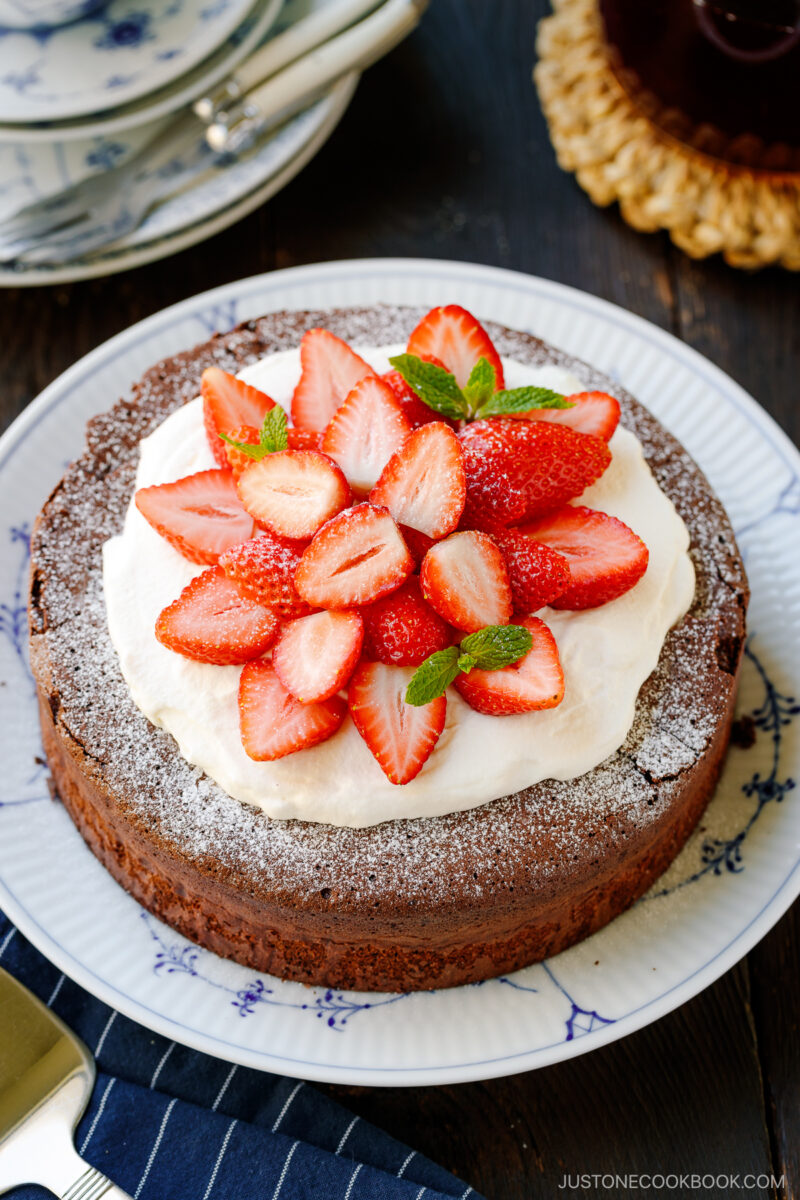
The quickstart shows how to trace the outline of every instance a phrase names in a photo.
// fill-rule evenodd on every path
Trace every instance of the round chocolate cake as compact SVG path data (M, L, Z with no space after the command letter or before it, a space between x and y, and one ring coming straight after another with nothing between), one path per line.
M748 586L729 520L700 470L680 445L645 409L596 371L524 333L486 323L498 352L525 363L576 368L587 389L614 390L622 405L622 423L639 437L651 470L689 529L697 589L689 612L668 635L656 669L640 691L633 726L621 747L591 772L570 781L544 781L467 811L355 828L271 818L233 798L181 756L172 736L152 725L136 707L123 680L107 628L102 581L101 546L120 531L134 486L139 442L176 408L198 395L201 372L213 364L233 373L272 352L296 346L305 330L321 325L356 346L403 340L422 314L413 309L381 308L269 314L153 367L127 398L89 424L86 450L55 489L34 526L30 591L31 660L38 683L44 744L57 792L92 851L137 901L193 941L250 967L295 980L350 989L407 990L457 985L505 973L558 952L605 925L637 899L678 854L714 791L728 742L745 629Z

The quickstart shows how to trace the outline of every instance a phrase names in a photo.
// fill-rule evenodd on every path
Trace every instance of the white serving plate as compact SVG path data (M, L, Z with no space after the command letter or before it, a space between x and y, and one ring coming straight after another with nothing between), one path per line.
M662 330L606 302L548 281L478 265L420 260L362 260L294 268L230 284L160 312L107 342L69 369L34 401L0 441L0 495L5 522L0 537L0 728L4 767L0 791L0 904L28 938L77 982L127 1015L170 1038L231 1061L300 1077L354 1084L421 1085L501 1076L561 1061L631 1033L691 998L741 958L776 922L800 890L800 805L794 789L800 758L794 684L800 670L800 455L770 417L724 373ZM638 396L690 449L727 506L742 545L753 591L749 641L738 708L755 719L756 745L732 750L719 788L700 827L669 871L637 905L595 936L549 961L485 984L406 996L345 993L287 983L226 962L194 946L142 911L93 858L61 807L49 799L40 753L33 686L24 655L27 536L38 507L82 443L83 421L106 408L152 363L253 315L276 309L397 303L432 305L456 300L481 316L530 331L596 365Z

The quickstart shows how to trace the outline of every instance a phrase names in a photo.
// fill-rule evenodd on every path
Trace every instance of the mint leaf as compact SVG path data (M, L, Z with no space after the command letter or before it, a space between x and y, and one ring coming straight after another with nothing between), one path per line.
M390 364L399 372L405 381L422 401L434 411L453 419L465 419L469 414L469 404L451 372L410 354L402 354L389 359Z
M260 431L258 444L237 441L222 433L218 435L223 441L239 450L246 456L256 461L260 460L268 454L288 449L287 416L282 406L277 405L265 414Z
M488 626L464 638L460 647L462 654L473 660L473 665L482 670L497 670L516 662L531 650L532 637L528 629L522 626L508 625L506 626Z
M574 407L564 396L549 389L540 387L527 386L509 390L502 390L493 394L477 411L476 416L479 419L492 416L513 415L539 409L562 409Z
M489 400L495 391L496 383L496 374L495 369L486 358L481 356L473 367L466 385L463 391L470 408L473 412Z
M407 703L421 707L444 693L446 689L462 672L467 674L474 668L492 671L510 665L528 653L532 644L532 636L524 626L488 626L464 638L459 647L451 646L430 655L416 670L407 688L405 698Z
M417 669L408 686L405 697L406 702L415 706L423 706L444 693L459 673L458 658L460 653L455 645L431 654Z
M277 404L266 413L260 431L260 445L268 453L286 450L288 445L287 420L286 412L281 406Z

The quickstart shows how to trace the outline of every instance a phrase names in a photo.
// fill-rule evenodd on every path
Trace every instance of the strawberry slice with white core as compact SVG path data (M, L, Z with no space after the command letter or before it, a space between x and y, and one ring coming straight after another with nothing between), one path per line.
M579 432L600 438L606 442L610 440L618 425L620 417L620 405L617 399L605 393L599 392L585 392L564 397L573 407L562 409L540 409L520 414L523 418L566 425Z
M321 449L339 464L353 489L362 494L368 493L377 481L388 461L410 435L411 429L389 385L378 377L370 377L357 384L334 415L324 434Z
M444 728L446 713L446 697L443 695L418 708L405 702L405 693L415 670L411 667L391 666L380 663L362 662L356 669L348 689L348 703L351 715L358 731L390 782L400 785L410 782L419 772L430 755Z
M442 422L431 422L413 432L385 466L377 483L370 495L370 500L389 509L396 521L437 539L453 531L461 518L466 498L466 480L463 454L459 440L451 428Z
M151 526L183 556L193 562L214 565L223 552L252 536L254 529L253 518L244 508L237 494L231 470L208 469L169 483L139 489L134 496L136 506Z
M364 626L362 618L358 613L345 611L331 612L324 611L303 617L284 626L273 652L273 664L282 683L297 699L306 704L325 700L339 692L347 683L358 661L364 636Z
M491 671L476 669L459 675L455 681L455 686L463 698L472 708L487 715L500 716L542 710L555 707L564 699L564 677L555 640L548 626L538 617L529 617L520 623L531 632L532 646L528 653L516 663L501 669Z
M450 624L461 630L474 632L487 626L508 624L513 611L512 592L508 573L502 553L488 534L473 530L454 534L430 548L422 563L420 578L423 594L428 603Z
M350 489L340 468L326 456L316 451L298 451L287 450L267 455L251 463L241 474L237 483L238 494L245 508L258 523L279 536L295 539L309 539L329 519L348 505L352 499Z
M201 378L201 388L204 422L208 442L216 460L222 468L228 466L226 444L219 435L231 436L243 426L251 426L259 430L266 412L275 407L275 402L265 393L217 367L205 368Z
M237 665L261 656L273 642L281 623L275 612L244 596L220 567L213 567L193 579L174 602L162 611L157 620L155 630L158 641L171 650L198 661L220 665Z
M370 366L342 340L326 330L317 328L305 332L300 344L301 376L294 391L291 408L293 423L298 429L321 432L325 429L336 411L359 381L376 374Z
M559 597L551 602L554 608L571 610L597 607L621 596L633 587L644 575L649 561L649 552L643 541L623 522L605 513L582 506L565 506L557 511L521 527L521 531L554 549L566 559L570 570L570 584Z
M457 304L432 309L420 322L410 336L407 348L408 353L423 358L431 356L440 361L454 375L459 386L463 388L468 381L472 369L480 358L484 356L494 368L496 391L505 387L502 363L492 342L485 330L473 315Z
M240 732L244 748L249 757L257 761L271 761L316 745L328 739L338 730L347 712L347 705L341 697L335 696L322 702L303 704L286 690L271 663L259 661L250 663L242 671L239 687Z
M414 568L414 562L393 519L387 510L363 503L338 514L323 526L303 553L296 570L294 580L297 592L311 607L341 609L367 604L400 587Z

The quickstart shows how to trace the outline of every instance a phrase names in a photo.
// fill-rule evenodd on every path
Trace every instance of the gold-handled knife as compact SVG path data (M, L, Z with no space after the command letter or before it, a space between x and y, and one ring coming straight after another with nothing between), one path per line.
M95 1079L94 1060L85 1045L23 985L0 967L0 1194L24 1184L40 1183L64 1200L131 1200L128 1195L80 1158L73 1146L74 1130L86 1107Z

